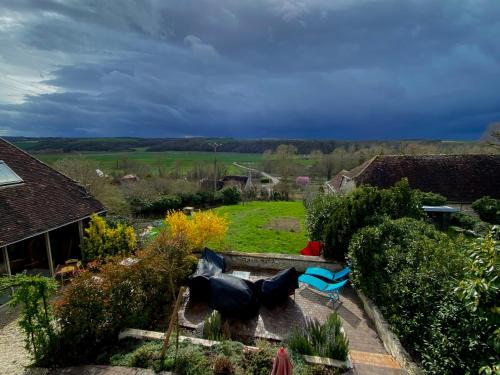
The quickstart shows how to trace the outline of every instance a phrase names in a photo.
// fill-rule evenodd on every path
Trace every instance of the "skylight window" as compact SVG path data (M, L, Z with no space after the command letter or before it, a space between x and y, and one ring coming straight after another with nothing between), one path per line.
M0 186L16 184L23 182L23 180L7 165L4 161L0 160Z

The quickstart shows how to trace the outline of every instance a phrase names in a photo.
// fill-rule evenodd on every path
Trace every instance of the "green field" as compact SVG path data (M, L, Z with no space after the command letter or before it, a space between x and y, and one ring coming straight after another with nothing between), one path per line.
M216 212L227 216L229 220L229 228L225 244L221 246L226 250L231 250L245 252L276 253L289 254L298 254L301 249L306 246L307 238L304 228L305 209L302 202L251 202L243 204L216 208Z
M207 161L212 162L215 155L211 152L172 151L158 152L150 152L138 150L131 152L88 152L76 154L62 153L43 153L35 154L35 157L50 165L63 158L80 156L98 163L100 169L109 172L118 169L117 166L125 159L146 165L153 171L161 167L168 169L172 168L176 164L184 172L191 168L197 162ZM261 160L262 154L228 153L218 153L217 156L218 163L223 163L227 168L229 174L241 174L242 170L231 164L234 162L252 164Z

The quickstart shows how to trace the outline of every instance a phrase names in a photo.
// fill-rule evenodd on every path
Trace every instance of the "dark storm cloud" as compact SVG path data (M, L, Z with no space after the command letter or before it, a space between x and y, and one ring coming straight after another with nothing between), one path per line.
M221 1L75 1L7 1L0 6L0 133L35 135L123 135L158 136L211 135L254 137L412 138L477 138L487 124L500 118L500 42L500 3L491 1L401 1L257 0L249 2ZM30 76L34 86L17 83L25 75ZM20 102L24 90L27 96Z

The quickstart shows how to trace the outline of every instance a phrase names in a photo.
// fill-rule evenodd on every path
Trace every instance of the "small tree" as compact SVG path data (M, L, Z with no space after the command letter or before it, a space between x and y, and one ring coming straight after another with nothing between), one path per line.
M51 360L48 355L54 347L56 341L56 337L54 329L54 321L49 301L57 289L57 283L52 279L39 276L28 276L23 274L19 274L14 276L0 279L0 285L3 287L11 287L15 289L10 302L12 306L21 306L19 324L26 336L25 338L26 348L32 356L35 363L41 365L49 365Z
M296 179L296 183L301 189L305 189L310 183L310 178L307 176L298 176Z
M223 204L227 205L231 205L238 204L242 199L242 194L240 189L236 186L229 186L224 188L219 192L217 193L217 197L221 200Z

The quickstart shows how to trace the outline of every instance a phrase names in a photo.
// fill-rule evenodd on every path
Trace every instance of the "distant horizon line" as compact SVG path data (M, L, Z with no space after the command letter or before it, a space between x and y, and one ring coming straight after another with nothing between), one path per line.
M212 136L190 136L168 137L127 136L81 136L32 136L0 135L0 138L9 139L65 139L69 140L73 139L77 140L110 139L130 139L159 140L176 140L199 139L204 139L209 140L213 139L224 140L249 141L322 141L351 142L449 142L458 143L481 142L485 140L479 139L470 139L466 140L460 139L417 138L383 139L352 139L330 138L279 138L263 137L259 138Z

